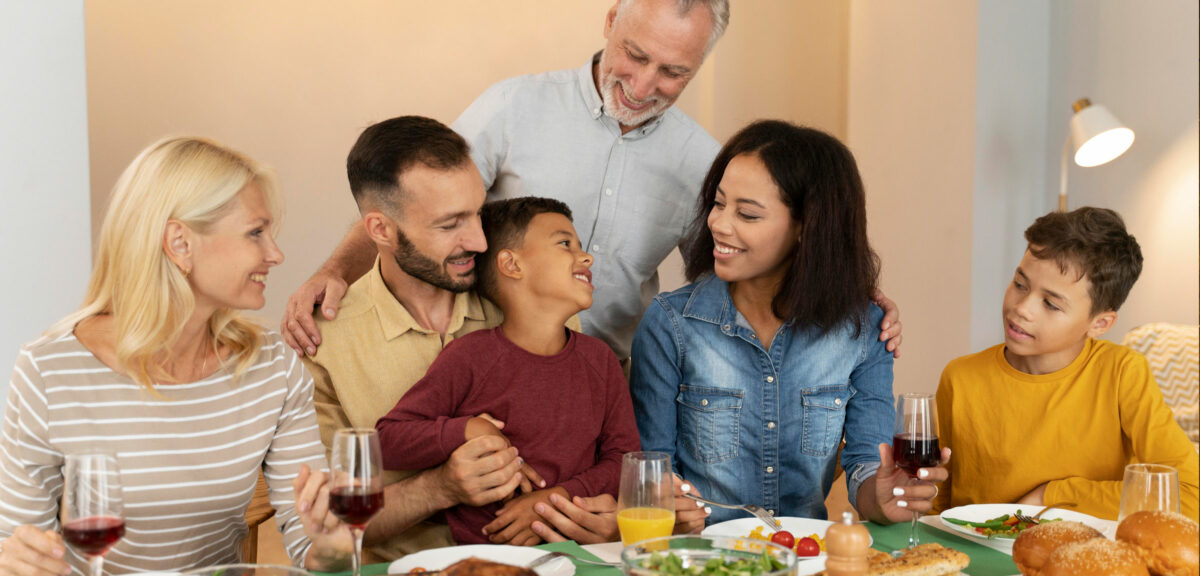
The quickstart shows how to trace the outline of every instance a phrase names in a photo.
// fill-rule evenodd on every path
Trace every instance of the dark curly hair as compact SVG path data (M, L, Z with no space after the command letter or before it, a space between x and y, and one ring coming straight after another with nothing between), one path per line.
M813 327L825 332L848 320L853 323L856 335L861 331L871 296L876 288L880 271L880 261L868 243L864 187L853 156L847 148L834 137L821 131L776 120L765 120L752 123L733 136L720 151L703 183L696 214L683 244L686 277L692 281L714 270L714 239L706 221L714 205L717 189L731 160L738 155L751 154L761 159L781 193L781 199L800 228L800 240L793 253L781 287L773 302L773 311L780 319L793 321L794 329Z

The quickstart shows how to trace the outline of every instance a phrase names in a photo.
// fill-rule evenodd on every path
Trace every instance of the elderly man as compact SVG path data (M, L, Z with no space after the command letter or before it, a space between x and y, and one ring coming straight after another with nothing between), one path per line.
M633 334L648 301L658 292L657 268L679 242L692 215L695 197L719 146L700 126L673 105L727 26L729 15L728 0L619 0L605 15L605 48L580 68L509 79L488 88L453 125L471 144L471 154L490 200L532 194L563 200L574 212L578 237L596 258L593 268L595 299L592 308L580 315L584 332L602 339L623 359L628 357ZM356 225L324 266L291 297L281 329L290 345L302 354L315 355L323 340L312 313L318 303L326 320L334 321L348 283L370 271L376 251L365 227ZM581 540L592 540L613 528L606 515L614 508L609 502L555 502L570 519L549 510L547 514L566 535ZM884 336L893 350L900 343L900 327L894 305L885 300ZM464 264L451 256L428 263L448 270ZM541 526L543 537L558 537ZM597 522L597 512L607 521Z

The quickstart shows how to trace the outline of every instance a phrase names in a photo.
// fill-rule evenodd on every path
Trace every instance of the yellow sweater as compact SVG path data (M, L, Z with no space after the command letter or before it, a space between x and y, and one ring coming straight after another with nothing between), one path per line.
M1045 495L1046 505L1075 502L1074 510L1115 521L1118 515L1124 466L1133 462L1167 464L1179 470L1182 512L1193 519L1198 517L1198 477L1200 470L1197 453L1167 407L1143 355L1107 341L1089 340L1080 354L1068 367L1048 375L1029 375L1016 370L1004 359L1003 344L954 360L943 371L937 395L941 445L952 448L948 479L934 504L937 511L968 504L1014 502L1041 484L1049 481Z

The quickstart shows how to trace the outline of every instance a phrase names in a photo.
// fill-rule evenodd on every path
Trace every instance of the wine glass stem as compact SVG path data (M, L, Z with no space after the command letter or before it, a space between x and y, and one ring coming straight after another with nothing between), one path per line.
M354 540L354 545L355 547L352 562L352 574L355 576L361 576L362 543L364 530L360 528L355 527L350 529Z
M104 559L102 555L89 556L89 563L91 576L103 576L103 563Z
M909 548L919 545L918 524L918 520L920 516L919 512L914 511L912 514L912 518L910 526L909 544L908 545ZM921 481L917 480L913 485L919 485Z

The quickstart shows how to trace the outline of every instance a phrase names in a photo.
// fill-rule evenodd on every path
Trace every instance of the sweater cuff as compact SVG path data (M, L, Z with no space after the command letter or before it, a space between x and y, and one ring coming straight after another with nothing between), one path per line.
M442 452L443 460L448 459L450 454L460 446L465 443L465 428L471 416L464 416L460 417L450 418L443 421L439 441Z

